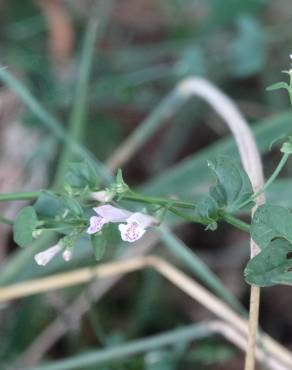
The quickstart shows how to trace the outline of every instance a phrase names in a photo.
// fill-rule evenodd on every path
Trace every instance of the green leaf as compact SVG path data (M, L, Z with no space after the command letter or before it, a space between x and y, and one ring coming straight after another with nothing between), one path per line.
M208 227L213 230L216 229L216 222L220 217L220 212L226 212L230 213L240 209L242 203L250 199L251 195L253 194L253 190L247 174L242 170L238 164L230 159L231 158L221 156L214 160L209 162L209 166L215 174L217 180L216 184L209 189L209 195L198 202L197 209L197 213L202 217L206 218L206 221L209 222Z
M82 216L83 214L83 210L81 206L77 200L69 196L65 196L63 195L61 199L63 204L63 206L64 208L69 210L70 213L77 216Z
M292 216L291 212L287 209L281 206L270 205L266 204L259 207L256 212L252 220L251 229L251 235L253 239L257 244L263 248L267 247L269 245L270 241L276 238L283 238L292 243Z
M101 260L104 255L106 248L106 240L103 235L102 233L99 233L91 235L91 243L96 260Z
M38 224L38 219L35 211L33 207L29 206L22 209L18 214L16 218L15 222L13 226L13 236L14 240L19 246L24 247L30 245L33 241L33 232L36 228Z
M260 286L270 286L278 284L292 284L292 244L283 239L277 239L272 242L256 256L248 262L244 272L245 278L248 283Z
M126 183L123 178L122 170L119 168L117 172L116 178L116 182L114 186L114 190L117 194L121 194L127 192L129 190L129 186Z
M207 228L211 230L216 230L217 228L217 224L216 220L218 219L218 214L219 206L217 202L211 196L207 196L202 200L198 202L197 207L197 211L200 216L206 219L208 223L208 227Z
M233 212L239 209L241 204L249 199L253 193L253 189L248 176L238 163L232 160L228 157L221 156L213 161L209 162L209 166L215 174L217 179L216 185L210 189L210 194L217 202L222 209L222 206L226 212Z
M267 87L266 89L267 91L271 91L281 89L283 88L288 90L289 88L288 84L284 82L280 82L273 84Z
M62 207L63 209L61 202L60 197L48 191L43 191L45 192L42 192L33 206L36 212L41 219L51 219L62 212Z

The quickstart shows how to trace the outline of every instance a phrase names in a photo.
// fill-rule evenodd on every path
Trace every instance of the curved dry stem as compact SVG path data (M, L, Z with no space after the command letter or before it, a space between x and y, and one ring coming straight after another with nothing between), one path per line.
M180 83L169 96L165 101L162 108L156 110L154 119L146 121L147 133L143 132L138 128L113 154L107 162L107 166L113 171L122 166L133 156L140 147L159 127L159 122L168 118L181 106L183 102L194 96L198 96L207 101L223 119L227 124L234 136L238 146L244 168L249 175L255 192L263 186L263 177L260 157L253 137L247 123L242 116L231 100L210 83L202 78L188 78ZM48 326L38 338L33 342L24 355L22 359L29 360L30 365L36 363L51 346L71 328L61 318L57 318L53 323ZM72 321L79 322L80 318L90 307L87 294L81 294L71 305L69 310ZM94 293L92 297L96 302L114 285L118 278L116 277L94 285ZM135 249L135 253L141 255L152 249L158 240L157 238L145 238L144 242L139 243ZM254 359L255 334L253 334L250 338L248 353ZM250 322L250 327L256 331L257 327L257 316L253 315ZM251 256L255 255L259 248L251 241ZM252 304L254 312L258 312L259 300ZM258 205L264 202L264 194L256 200ZM252 291L256 291L258 288L252 286ZM127 256L133 255L130 251ZM174 102L179 100L179 104Z
M222 93L207 81L199 78L191 78L182 82L177 88L181 93L187 96L194 95L200 96L210 104L226 122L234 137L238 148L243 166L250 178L254 191L257 192L264 184L264 179L261 158L251 131L247 123L236 107L229 98ZM249 332L248 343L245 362L245 370L253 370L255 367L255 353L258 324L260 297L260 288L251 285L249 319ZM261 250L251 238L250 245L250 249L251 259ZM256 199L256 205L252 211L253 215L258 205L265 203L264 193Z

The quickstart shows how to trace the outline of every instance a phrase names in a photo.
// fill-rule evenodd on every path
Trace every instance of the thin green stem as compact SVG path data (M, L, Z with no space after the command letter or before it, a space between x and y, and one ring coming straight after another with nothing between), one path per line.
M273 183L278 176L281 171L285 165L290 155L289 153L284 153L278 165L268 180L267 180L262 189L261 189L253 195L253 199L257 197L261 194L265 192L269 186Z
M226 213L223 213L220 215L223 220L237 228L241 230L249 233L250 231L250 225L247 223L237 218L230 214Z
M41 191L34 191L30 192L22 192L6 193L0 194L0 202L5 201L9 201L28 200L33 200L37 198L40 195Z
M123 199L131 201L141 202L142 203L153 204L157 205L166 206L170 204L175 207L190 209L195 209L196 205L192 203L189 202L179 201L171 199L156 197L152 197L133 192L132 191L123 196Z
M262 188L251 196L251 198L244 202L238 207L241 208L242 208L248 204L253 200L255 199L260 195L264 193L267 189L275 180L278 176L281 171L285 165L290 155L289 153L284 153L279 163L274 171L270 177L266 182Z
M168 210L177 216L182 218L187 221L191 222L198 223L205 225L207 224L206 220L204 218L198 217L193 216L185 213L178 210L174 207L169 207Z

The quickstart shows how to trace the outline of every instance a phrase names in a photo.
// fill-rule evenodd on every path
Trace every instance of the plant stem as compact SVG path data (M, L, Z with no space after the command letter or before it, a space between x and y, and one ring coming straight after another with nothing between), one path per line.
M230 214L226 213L223 213L219 216L221 216L223 220L241 230L249 233L250 229L250 225L247 223L237 218Z
M238 207L241 208L242 208L255 199L260 195L264 193L267 189L275 180L278 176L281 171L285 165L290 155L291 154L285 153L284 153L279 163L274 171L270 177L266 182L262 188L251 196L251 198L244 202Z
M260 288L256 286L252 285L250 292L250 305L249 312L248 335L248 340L245 361L245 365L244 370L254 370L255 368L256 341L257 337L258 323L259 317L260 295Z
M34 191L30 192L22 192L6 193L0 194L0 202L3 201L9 201L28 200L33 200L37 198L40 195L41 191Z
M184 219L184 220L195 223L199 223L205 225L207 225L206 219L205 219L201 217L196 217L189 214L187 214L178 210L174 207L169 207L168 210L177 216Z
M276 179L286 163L290 155L291 154L285 153L284 153L278 165L268 180L267 180L262 189L261 189L257 192L254 194L253 198L255 198L266 191L266 190L274 181Z
M132 191L123 196L123 199L131 201L142 202L142 203L153 204L164 206L170 205L174 207L184 208L189 209L195 209L196 205L192 203L170 199L157 197L153 197L147 196L133 192Z

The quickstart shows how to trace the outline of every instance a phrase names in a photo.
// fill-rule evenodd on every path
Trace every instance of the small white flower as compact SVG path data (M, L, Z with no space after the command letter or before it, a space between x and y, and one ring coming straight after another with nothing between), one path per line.
M71 260L73 255L72 250L67 248L63 251L62 255L63 259L67 262Z
M61 245L57 244L47 249L46 250L35 255L34 258L37 264L41 266L44 266L53 259L56 255L62 251Z
M292 59L292 54L289 55L290 59Z

